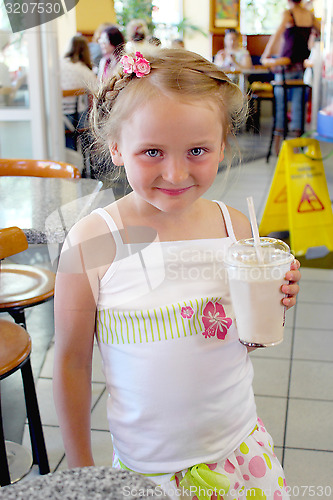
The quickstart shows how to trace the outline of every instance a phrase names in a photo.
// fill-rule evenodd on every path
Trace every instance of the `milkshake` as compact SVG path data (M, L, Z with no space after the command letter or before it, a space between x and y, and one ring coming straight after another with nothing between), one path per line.
M242 343L249 346L262 347L277 345L283 340L285 313L285 308L282 304L281 286L287 282L284 277L294 259L287 244L273 238L260 238L261 262L259 262L253 239L241 240L230 246L226 259L226 264L229 280L231 297L235 314L239 337Z

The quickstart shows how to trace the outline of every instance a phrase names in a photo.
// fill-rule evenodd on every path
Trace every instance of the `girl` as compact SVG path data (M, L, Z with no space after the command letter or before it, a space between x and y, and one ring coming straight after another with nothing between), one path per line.
M273 441L257 417L252 386L253 369L246 349L239 341L223 262L226 249L238 238L252 237L247 217L234 209L202 197L214 180L235 121L243 111L243 95L214 64L196 54L180 49L162 49L146 60L141 54L123 57L119 72L101 87L95 97L92 120L96 136L108 146L114 165L124 166L133 191L116 202L95 211L75 225L70 232L60 260L55 293L56 345L54 381L55 399L69 467L93 465L90 438L91 359L95 331L101 353L109 393L108 415L113 442L115 467L126 468L148 475L169 493L183 494L188 498L209 498L219 492L225 498L235 498L252 488L271 498L288 498L284 485L283 471L273 452ZM300 276L297 261L285 278L292 283L282 287L281 300L287 308L294 305Z

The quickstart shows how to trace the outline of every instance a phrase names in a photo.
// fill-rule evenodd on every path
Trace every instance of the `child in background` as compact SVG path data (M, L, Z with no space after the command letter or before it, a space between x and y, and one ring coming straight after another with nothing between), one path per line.
M97 209L76 224L67 237L60 260L56 283L55 302L56 343L54 381L55 400L69 467L93 466L90 432L91 374L93 342L96 335L102 357L108 392L107 410L114 451L113 466L143 473L159 484L170 496L183 494L185 498L213 498L218 492L225 499L239 498L249 491L271 498L289 498L285 488L284 473L273 451L273 441L257 414L252 386L253 370L247 348L239 342L224 264L225 251L237 239L251 237L250 223L243 214L219 201L202 198L214 180L228 144L228 138L243 115L243 97L240 90L214 65L199 55L180 49L162 49L145 59L140 53L123 57L117 73L99 89L95 96L91 120L97 138L110 150L113 163L125 168L133 192L102 209ZM288 308L295 304L300 276L296 260L281 290L281 302Z

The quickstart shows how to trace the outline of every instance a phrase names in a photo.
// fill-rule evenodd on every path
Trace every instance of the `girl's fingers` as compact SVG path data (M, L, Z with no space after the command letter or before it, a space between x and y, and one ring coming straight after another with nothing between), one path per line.
M299 286L296 284L284 284L286 285L282 285L281 289L282 293L283 293L290 296L296 296L299 291Z
M286 273L285 278L288 281L293 283L297 283L301 278L301 274L299 270L300 266L300 262L296 259L293 259L295 260L291 263L290 269L291 270Z
M292 307L296 304L296 297L294 296L290 297L286 297L282 299L282 304L287 307L286 308L287 310Z
M301 274L299 270L291 270L287 272L285 276L285 279L291 282L296 282L300 281L301 277Z
M298 270L301 266L300 262L296 259L295 258L291 265L291 268L294 269Z

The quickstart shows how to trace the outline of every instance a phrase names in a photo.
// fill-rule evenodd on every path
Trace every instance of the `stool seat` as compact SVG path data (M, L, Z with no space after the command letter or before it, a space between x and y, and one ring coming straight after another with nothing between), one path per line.
M22 363L31 354L31 340L25 329L15 323L0 319L0 329L1 335L0 344L1 348L0 353L0 380L6 377Z
M46 269L25 265L11 264L3 263L1 267L0 310L4 311L10 308L26 308L43 302L53 297L54 293L54 289L55 277L54 273Z

